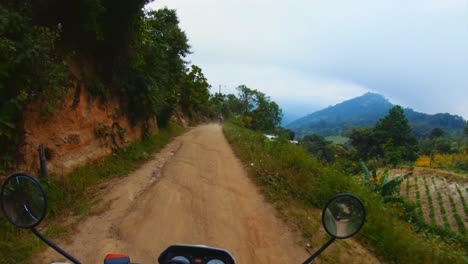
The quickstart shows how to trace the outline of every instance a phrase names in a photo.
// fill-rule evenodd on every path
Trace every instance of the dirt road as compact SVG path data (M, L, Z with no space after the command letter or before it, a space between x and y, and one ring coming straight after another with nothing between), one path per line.
M285 224L275 217L275 209L265 202L249 178L225 139L220 125L205 125L196 128L175 140L152 160L126 178L114 180L106 185L100 200L92 211L100 212L89 217L77 226L76 233L66 241L58 241L65 249L85 263L102 263L105 253L128 253L136 263L156 263L158 255L168 246L175 243L200 244L224 248L230 251L239 263L301 263L309 256L299 242L301 238L289 231ZM34 261L48 263L64 259L49 248Z

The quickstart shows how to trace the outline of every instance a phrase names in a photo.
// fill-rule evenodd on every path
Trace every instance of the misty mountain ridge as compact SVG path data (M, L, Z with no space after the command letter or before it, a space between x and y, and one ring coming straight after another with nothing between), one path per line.
M286 125L286 128L294 130L299 137L309 134L319 134L325 136L330 136L337 135L344 136L345 132L352 127L369 127L373 126L382 118L387 115L389 110L395 105L383 96L379 94L369 92L363 95L323 109L298 119ZM460 116L442 113L431 115L414 111L410 108L405 108L405 114L409 120L414 132L417 137L427 137L433 128L438 127L442 129L449 135L461 135L466 121Z

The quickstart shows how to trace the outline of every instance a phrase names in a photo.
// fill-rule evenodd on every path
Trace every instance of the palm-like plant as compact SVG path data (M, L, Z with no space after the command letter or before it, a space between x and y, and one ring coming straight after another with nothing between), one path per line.
M383 197L385 201L393 200L397 200L401 199L400 192L401 184L403 180L412 175L412 173L408 173L402 176L398 176L391 178L390 175L390 169L386 168L378 174L377 169L370 171L364 162L361 162L361 165L365 173L365 183L375 192L379 194Z

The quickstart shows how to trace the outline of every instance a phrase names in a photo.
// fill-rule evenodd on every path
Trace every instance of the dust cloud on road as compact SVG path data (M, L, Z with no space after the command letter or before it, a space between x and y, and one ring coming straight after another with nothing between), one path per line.
M177 138L152 160L125 178L113 180L103 187L102 196L93 209L99 212L89 217L78 225L75 234L57 243L84 263L102 263L106 253L122 253L129 254L132 261L140 263L156 263L160 253L171 244L200 244L223 248L231 252L239 263L270 263L301 263L309 256L300 242L301 237L291 232L284 223L275 216L275 209L263 200L255 185L250 181L240 162L235 156L224 136L219 125L212 124L200 126ZM49 249L35 259L45 263L64 259L50 248Z

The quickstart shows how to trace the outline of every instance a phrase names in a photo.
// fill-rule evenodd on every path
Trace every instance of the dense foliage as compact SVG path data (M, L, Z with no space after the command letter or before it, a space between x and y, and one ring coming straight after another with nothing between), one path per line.
M387 163L395 165L404 161L414 161L417 157L417 141L414 135L402 108L399 106L395 106L390 110L388 115L383 118L376 124L374 128L353 128L349 135L351 145L357 150L358 157L364 160L367 160L371 158L384 158L387 162Z
M322 136L317 134L305 135L300 142L307 150L310 153L316 158L321 161L331 164L335 161L335 154L332 149L332 142L327 140Z
M122 65L118 75L113 77L119 82L124 100L128 103L130 115L136 120L143 118L149 118L156 116L160 125L166 125L171 115L176 108L179 99L179 95L177 87L183 82L186 74L186 67L183 59L189 51L189 47L185 33L178 26L179 22L174 10L163 9L156 11L151 11L141 18L142 20L140 30L134 43L135 55L131 57L132 61L126 65ZM190 85L187 89L191 89Z
M385 159L392 164L396 164L404 160L414 161L417 157L417 141L412 129L402 107L396 106L390 110L388 115L383 118L375 125L374 129L377 139L379 140L382 147Z
M184 58L190 51L187 36L180 28L175 10L163 9L148 12L143 9L148 0L129 1L123 0L88 0L84 1L30 0L21 1L7 0L0 3L0 143L3 147L0 157L0 171L12 167L19 158L15 154L22 139L22 113L26 105L33 101L41 101L43 114L52 113L63 105L63 101L72 86L70 81L75 80L78 85L76 95L84 86L92 94L104 100L115 97L121 100L134 124L140 123L144 126L149 119L156 118L159 126L166 126L175 109L182 109L193 120L202 121L209 112L209 86L200 68L194 65L188 66ZM79 73L71 74L69 64L79 68Z
M364 177L364 181L367 186L373 191L381 195L384 199L384 201L390 201L401 200L400 190L402 181L408 177L412 175L412 173L408 173L402 176L390 177L390 169L383 169L380 173L374 168L371 172L365 163L361 161L361 166L365 172Z
M282 111L276 102L271 101L270 97L259 91L248 87L244 85L241 85L236 88L238 92L237 96L232 94L225 95L220 93L214 94L210 100L210 101L213 106L213 110L229 118L234 118L243 126L257 131L261 131L267 133L274 133L278 132L282 117Z
M25 105L33 100L40 100L44 102L42 112L49 112L58 106L60 100L67 91L66 82L68 78L66 64L61 56L55 54L55 42L59 39L60 31L56 28L50 28L34 24L32 18L33 14L30 1L5 1L0 6L0 144L2 148L0 155L0 169L10 167L14 164L15 152L20 141L22 133L20 124L22 119L21 113Z
M201 68L194 65L192 65L190 71L184 78L180 88L180 104L184 112L188 115L191 120L195 120L198 118L205 116L212 116L211 110L208 102L210 97L209 90L210 86L207 81L202 72Z

